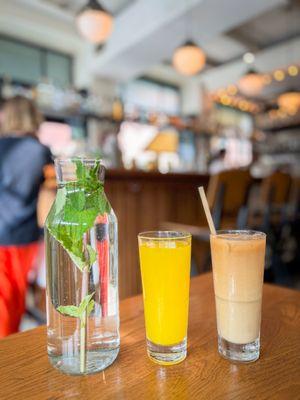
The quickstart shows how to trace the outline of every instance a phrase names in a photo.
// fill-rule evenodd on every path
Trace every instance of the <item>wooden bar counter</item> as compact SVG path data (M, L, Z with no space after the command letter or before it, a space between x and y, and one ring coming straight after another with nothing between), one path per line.
M261 358L253 364L232 364L218 355L212 277L210 273L192 279L191 284L190 311L188 338L188 357L181 364L165 367L154 364L147 358L146 351L143 309L141 295L121 301L121 349L117 361L102 373L84 377L73 377L62 374L49 365L46 352L46 335L45 326L0 340L0 400L57 400L68 399L93 400L97 399L154 400L172 399L237 400L296 400L300 398L300 292L269 285L264 286L261 342L262 346Z
M138 258L137 236L139 232L159 229L162 222L169 221L195 225L206 222L202 220L203 216L202 208L197 189L201 185L207 186L209 177L205 175L193 174L182 174L134 171L114 170L107 170L105 181L105 191L118 218L119 228L119 263L120 297L124 298L141 292L141 283Z

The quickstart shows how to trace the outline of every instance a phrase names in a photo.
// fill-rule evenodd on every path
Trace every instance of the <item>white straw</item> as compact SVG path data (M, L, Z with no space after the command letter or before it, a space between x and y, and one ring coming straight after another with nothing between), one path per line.
M200 196L203 206L207 220L211 234L216 235L216 230L214 224L209 207L205 193L203 186L199 187L198 188Z

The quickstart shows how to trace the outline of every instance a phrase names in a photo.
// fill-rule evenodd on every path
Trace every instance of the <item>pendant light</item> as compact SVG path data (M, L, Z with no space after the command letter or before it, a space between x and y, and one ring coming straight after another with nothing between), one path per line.
M97 0L89 0L87 4L80 10L77 16L77 25L78 29L83 37L92 43L99 44L105 42L110 35L112 31L113 25L113 18L111 14L100 5Z
M178 72L184 75L189 76L195 75L197 73L205 66L206 57L204 52L192 41L188 40L181 46L176 49L173 55L173 65Z
M192 36L192 17L188 20L188 0L186 0L185 21L184 19L185 29L185 36L188 40L186 41L174 51L172 61L174 67L179 73L183 75L190 76L194 75L201 71L205 65L206 59L205 53L198 47L194 41L190 40Z
M239 79L238 85L239 89L244 95L249 96L257 96L261 91L264 85L264 77L255 70L253 69L249 69L246 74Z

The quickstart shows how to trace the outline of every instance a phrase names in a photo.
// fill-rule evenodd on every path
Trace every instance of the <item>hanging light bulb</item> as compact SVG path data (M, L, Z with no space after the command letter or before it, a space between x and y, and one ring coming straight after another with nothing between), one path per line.
M248 96L255 96L260 93L264 85L264 76L258 73L253 69L250 69L245 75L241 77L238 83L239 88L242 93Z
M181 46L176 49L173 55L173 65L176 70L181 74L189 76L194 75L200 71L205 65L206 57L204 53L195 43L191 41L187 41Z
M95 0L89 0L86 6L81 9L77 17L77 26L82 36L89 41L93 43L98 44L103 43L110 35L112 31L113 23L113 18L111 14L107 11Z

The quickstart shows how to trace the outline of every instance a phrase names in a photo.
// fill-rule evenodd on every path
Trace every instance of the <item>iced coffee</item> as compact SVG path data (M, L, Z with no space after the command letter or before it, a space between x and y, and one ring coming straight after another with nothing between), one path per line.
M264 233L253 231L220 231L210 237L213 271L214 287L216 307L219 351L221 355L232 360L244 362L254 361L259 358L261 310L262 293L266 237Z

